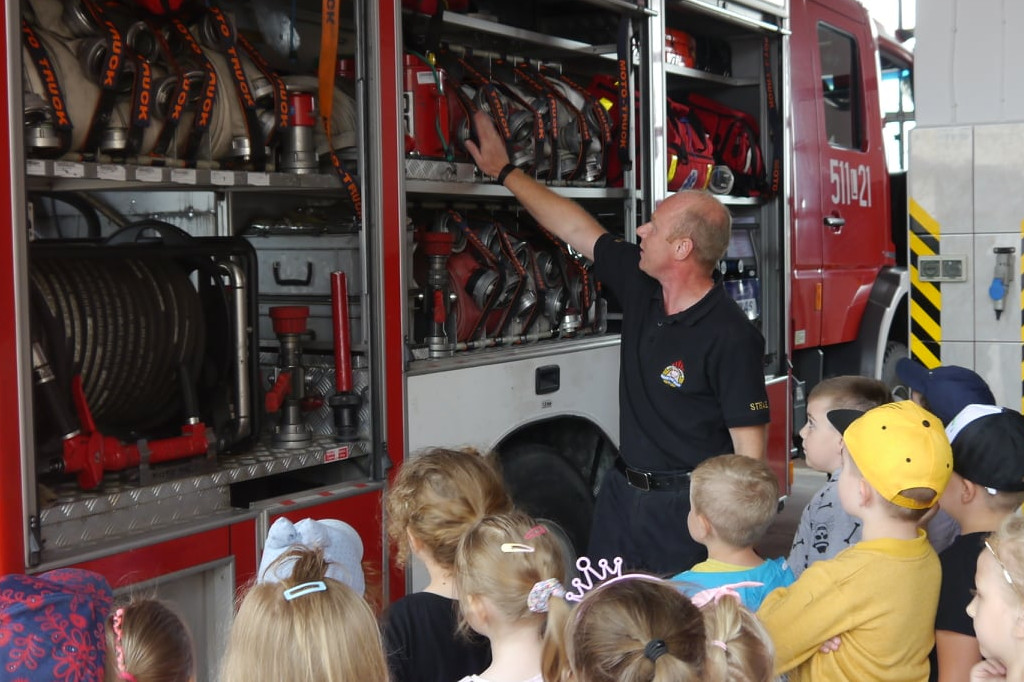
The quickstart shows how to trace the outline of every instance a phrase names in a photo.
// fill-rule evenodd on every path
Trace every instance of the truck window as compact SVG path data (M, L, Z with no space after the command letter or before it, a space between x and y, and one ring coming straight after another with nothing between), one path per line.
M906 171L908 166L909 152L908 146L909 132L915 125L915 113L911 66L903 60L885 53L879 53L881 77L880 101L884 123L883 134L885 145L888 168L890 172Z
M821 64L824 117L826 134L831 145L851 149L861 149L863 141L860 100L860 80L857 67L858 61L857 46L852 36L820 22L818 26L818 35Z

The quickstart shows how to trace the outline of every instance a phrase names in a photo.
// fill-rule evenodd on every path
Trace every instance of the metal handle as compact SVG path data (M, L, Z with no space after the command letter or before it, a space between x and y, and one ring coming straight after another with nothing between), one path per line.
M845 224L845 219L838 216L824 216L824 224L835 232L839 232Z
M282 286L309 286L312 280L313 274L313 263L307 260L305 277L301 279L295 278L281 278L280 273L281 266L280 262L275 261L272 266L273 277L276 284Z

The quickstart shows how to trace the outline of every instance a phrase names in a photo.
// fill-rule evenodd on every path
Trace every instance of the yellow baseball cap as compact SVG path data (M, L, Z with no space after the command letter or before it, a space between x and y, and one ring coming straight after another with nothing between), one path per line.
M885 499L901 507L912 509L924 509L932 506L945 489L953 470L952 450L940 419L911 400L883 404L866 412L844 409L833 410L828 413L829 420L842 435L848 452L865 479ZM901 491L912 488L926 488L935 492L935 496L928 502L917 501L901 495Z

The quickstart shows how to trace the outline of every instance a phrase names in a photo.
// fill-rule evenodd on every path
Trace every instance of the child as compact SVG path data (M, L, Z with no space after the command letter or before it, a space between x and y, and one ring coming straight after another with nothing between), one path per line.
M469 529L459 544L455 564L456 583L463 623L490 640L491 665L480 674L463 677L461 682L513 681L542 682L541 655L552 595L563 591L559 588L565 579L565 560L560 539L520 511L503 515L485 517Z
M177 613L166 603L153 599L139 599L112 611L106 622L106 682L189 682L195 680L195 666L192 640L188 628Z
M769 682L774 679L774 646L769 635L755 615L742 604L738 593L729 590L727 585L725 590L716 594L700 608L704 618L708 643L705 679L714 682Z
M972 666L982 659L972 623L965 611L974 588L974 574L979 554L983 551L985 538L999 527L1001 522L1024 503L1024 416L1017 412L987 405L969 405L945 428L953 449L954 473L939 503L961 527L963 534L941 553L942 583L935 626L936 646L933 658L931 679L946 682L967 679Z
M253 585L243 598L231 629L219 682L330 682L349 680L387 681L387 666L374 613L365 600L344 584L327 576L328 566L321 548L299 547L282 556L281 561L294 561L291 577L279 582L260 582Z
M699 589L747 581L755 584L737 588L743 603L748 609L757 610L765 596L775 588L791 584L795 578L783 558L764 560L752 548L764 535L778 514L778 483L775 475L765 462L740 455L729 454L711 458L703 462L692 471L690 487L690 510L687 520L688 531L694 540L707 547L709 558L672 578L686 594L691 594Z
M994 405L996 401L989 387L982 377L973 371L964 367L953 365L940 366L930 370L914 360L902 357L896 364L897 375L911 390L911 399L940 418L945 427L962 409L971 404ZM944 509L940 508L938 512L928 523L929 540L938 553L948 548L960 533L960 528Z
M457 634L458 605L455 599L453 571L458 541L472 525L484 516L511 511L512 503L493 458L470 450L462 451L434 449L410 458L403 463L386 497L389 536L395 545L398 564L405 564L410 553L422 561L429 575L429 583L423 592L408 595L391 604L383 618L383 631L393 682L434 682L438 680L455 681L468 674L480 672L490 664L490 651L486 640L471 634Z
M999 680L1024 680L1024 625L1021 618L1021 610L1024 606L1024 518L1012 514L1005 518L997 531L984 543L985 549L979 554L975 578L976 592L967 609L973 623L984 659L971 669L971 682L983 682Z
M551 612L544 651L545 680L573 679L577 682L659 681L766 682L772 678L773 658L771 641L754 616L740 604L738 593L725 586L701 592L700 607L677 590L672 583L648 574L621 574L622 559L615 559L614 567L603 559L596 571L585 556L577 561L583 579L572 582L581 591L568 593L565 598L580 602L575 611L559 610ZM593 588L595 580L604 582Z
M952 473L952 452L939 418L910 401L885 404L863 413L853 410L831 410L827 418L843 434L842 469L837 487L842 508L862 521L862 540L833 558L812 564L793 584L768 594L757 614L776 644L776 672L790 672L790 682L809 680L874 680L922 682L929 675L928 655L934 643L933 616L937 606L941 576L938 557L917 523L939 499ZM823 644L838 636L839 648L829 653L820 651Z
M882 381L858 376L839 376L826 379L817 384L809 394L807 406L807 421L800 431L806 463L809 468L828 474L828 480L813 496L804 509L798 524L788 561L789 567L797 577L815 561L831 558L860 540L861 528L859 521L843 511L838 499L837 484L841 460L841 435L829 422L826 416L831 409L853 409L865 411L891 401L889 388Z
M948 425L963 408L970 404L995 405L996 401L991 390L983 378L970 369L955 365L945 365L929 370L916 361L909 358L901 358L896 365L897 376L911 391L910 398L940 418L944 425Z
M0 577L0 679L30 682L50 682L54 680L73 679L77 682L101 682L104 678L104 625L112 600L111 587L103 576L88 570L65 568L34 575L10 574Z

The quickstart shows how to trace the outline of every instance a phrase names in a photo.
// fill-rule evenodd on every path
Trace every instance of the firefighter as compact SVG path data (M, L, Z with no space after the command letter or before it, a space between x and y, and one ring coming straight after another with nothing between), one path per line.
M610 235L581 205L561 196L509 163L505 146L489 116L479 111L474 117L476 140L465 144L480 169L506 187L540 224L593 262L595 275L616 294L623 307L620 379L620 457L604 479L596 503L588 553L592 558L621 556L629 566L659 573L677 573L706 558L706 550L689 536L685 523L689 509L689 474L701 461L720 454L735 453L763 460L765 456L769 412L763 372L764 338L725 292L716 268L729 243L731 219L728 209L707 192L689 191L676 193L657 206L650 221L638 228L639 246Z

